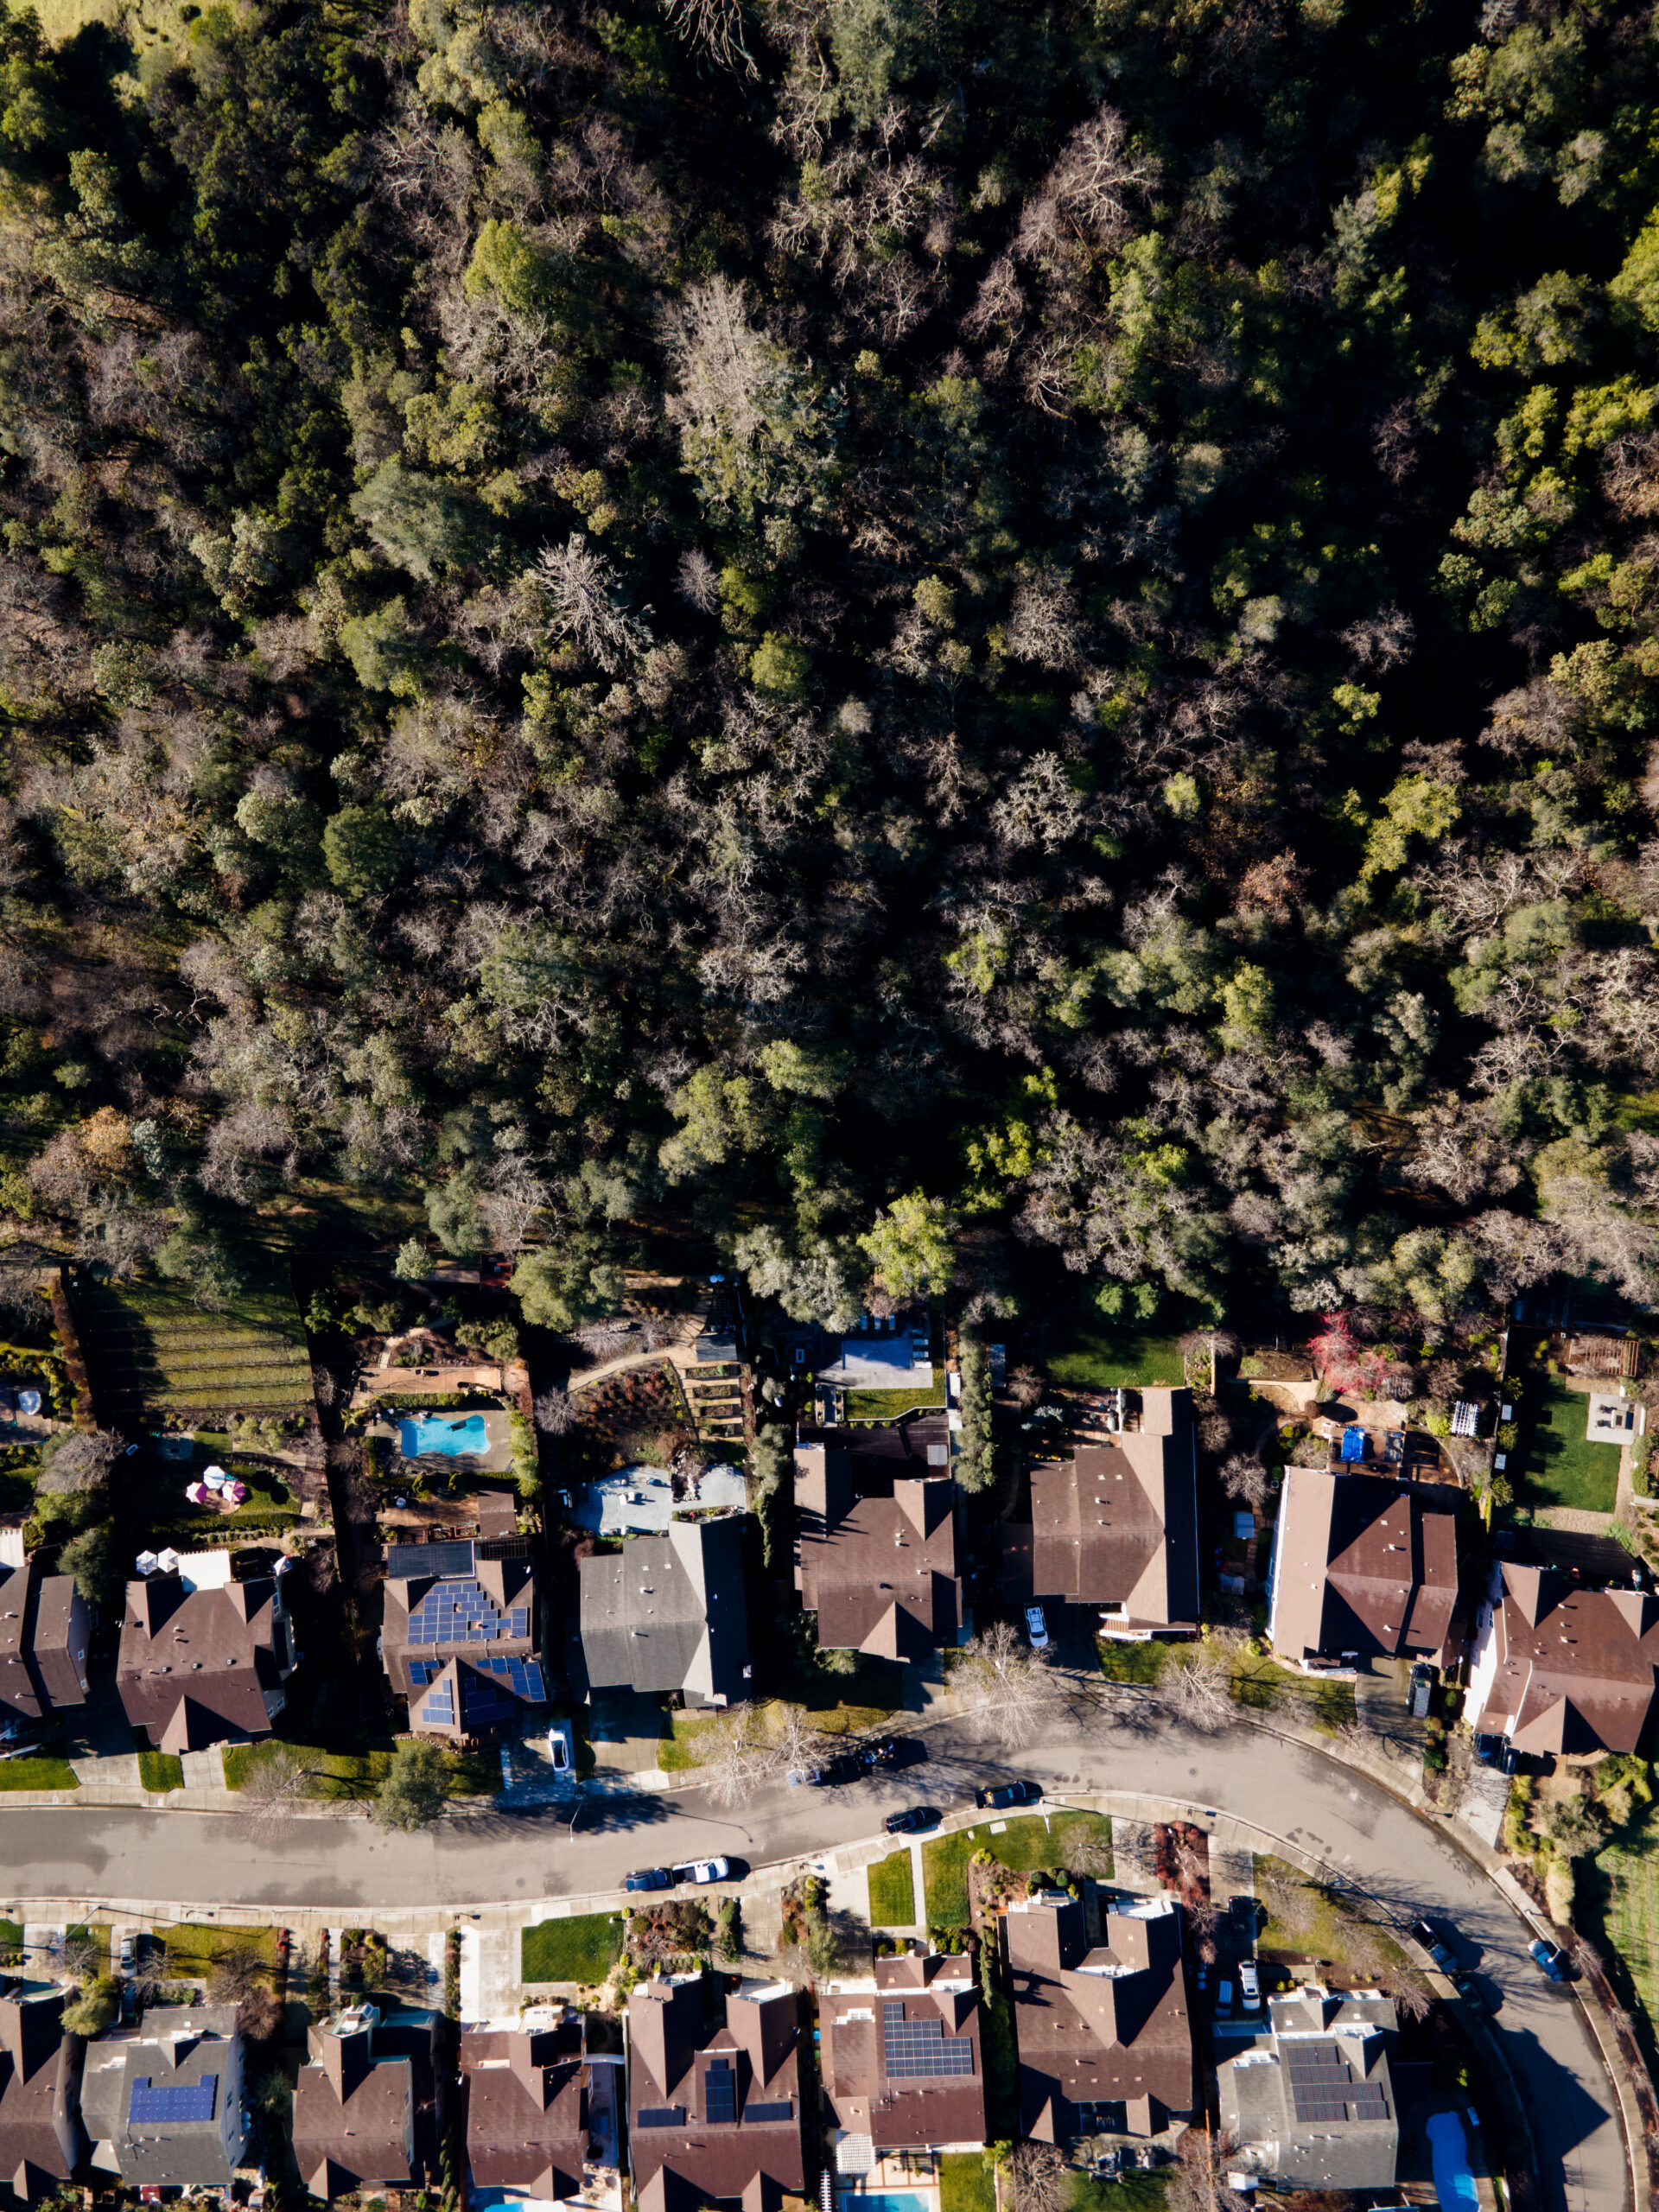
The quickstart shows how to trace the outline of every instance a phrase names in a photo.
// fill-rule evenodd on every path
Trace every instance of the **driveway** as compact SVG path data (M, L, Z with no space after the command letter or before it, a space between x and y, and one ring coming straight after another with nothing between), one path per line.
M1211 1738L1181 1730L1126 1702L1065 1719L1020 1754L991 1755L950 1719L927 1727L928 1765L830 1790L771 1792L740 1813L721 1814L701 1793L613 1792L587 1804L573 1833L557 1814L469 1815L414 1836L386 1835L365 1824L298 1820L276 1844L258 1845L226 1816L0 1808L0 1859L11 1904L53 1900L247 1904L272 1911L337 1906L344 1923L386 1910L432 1906L448 1914L478 1905L612 1894L625 1867L723 1852L753 1870L782 1859L817 1857L876 1834L881 1815L908 1802L959 1807L988 1779L1028 1772L1052 1791L1122 1792L1225 1811L1323 1859L1402 1913L1427 1908L1456 1931L1458 1949L1502 1998L1495 2024L1528 2105L1541 2158L1545 2204L1570 2212L1624 2212L1629 2190L1622 2139L1597 2050L1571 1996L1545 1982L1525 1953L1527 1930L1478 1867L1444 1835L1370 1781L1312 1751L1240 1725Z

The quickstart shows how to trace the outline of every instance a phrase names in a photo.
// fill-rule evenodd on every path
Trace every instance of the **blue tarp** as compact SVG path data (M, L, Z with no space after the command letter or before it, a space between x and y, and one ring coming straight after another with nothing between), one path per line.
M1344 1464L1362 1462L1364 1457L1366 1440L1364 1429L1357 1424L1344 1428L1341 1440L1341 1459Z

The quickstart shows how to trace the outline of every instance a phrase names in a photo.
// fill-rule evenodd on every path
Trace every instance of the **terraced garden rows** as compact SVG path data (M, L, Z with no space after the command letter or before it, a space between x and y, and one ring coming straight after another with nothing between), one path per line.
M251 1294L230 1314L204 1313L181 1295L152 1287L86 1286L77 1292L78 1326L104 1418L116 1421L230 1412L277 1415L305 1412L311 1403L309 1366L297 1313L281 1294Z

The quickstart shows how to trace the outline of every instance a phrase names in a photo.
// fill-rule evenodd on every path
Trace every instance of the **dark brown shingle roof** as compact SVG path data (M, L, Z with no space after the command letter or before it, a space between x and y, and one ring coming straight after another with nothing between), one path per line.
M1289 1658L1337 1660L1344 1654L1430 1658L1439 1664L1452 1663L1459 1650L1457 1524L1460 1493L1450 1485L1416 1484L1293 1467L1286 1474L1275 1543L1271 1637L1274 1649Z
M746 1983L725 1998L726 2024L715 2028L704 2015L702 1977L680 1977L651 1982L630 1993L628 2007L630 2139L637 2196L643 2211L677 2212L692 2191L697 2199L742 2197L749 2212L775 2212L781 2195L802 2190L804 2170L798 2070L798 1999L786 1986Z
M1171 2114L1189 2112L1195 2101L1192 2025L1186 2007L1179 1910L1167 1900L1103 1916L1103 1945L1088 1948L1082 1904L1035 1901L1008 1911L1004 1921L1019 2049L1021 2133L1033 2139L1065 2143L1078 2133L1077 2106L1121 2101L1129 2133L1159 2133Z
M0 2181L26 2202L46 2192L52 2183L69 2177L86 2149L78 2113L81 2047L76 2038L64 2037L60 2023L64 2001L60 1992L0 1999Z
M804 1443L796 1448L796 1497L798 1541L797 1580L804 1609L817 1613L818 1642L827 1649L854 1649L893 1660L915 1660L957 1641L961 1586L956 1571L953 1482L921 1476L870 1477L872 1487L859 1488L850 1452Z
M178 1575L156 1575L129 1583L118 1658L118 1687L128 1720L148 1730L152 1744L174 1753L200 1748L239 1731L257 1737L270 1728L265 1693L276 1691L291 1667L291 1648L276 1582L268 1578L193 1589Z
M985 2130L984 2084L980 2044L978 2000L971 1965L964 1956L879 1958L872 1981L836 1982L821 1995L822 2075L834 2126L853 2134L869 2136L878 2152L983 2141ZM924 2070L931 2062L934 2037L938 2037L938 2071Z
M1636 1751L1653 1705L1659 1654L1659 1599L1646 1592L1584 1589L1554 1569L1509 1562L1502 1567L1501 1595L1491 1622L1490 1685L1475 1726L1481 1731L1506 1735L1523 1754ZM1478 1656L1473 1681L1485 1678Z

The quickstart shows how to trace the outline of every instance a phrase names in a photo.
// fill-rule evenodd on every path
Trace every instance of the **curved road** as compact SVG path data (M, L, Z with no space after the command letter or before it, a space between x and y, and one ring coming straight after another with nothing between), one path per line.
M627 1867L721 1852L755 1868L870 1838L882 1815L907 1802L957 1808L986 1779L1027 1772L1057 1791L1123 1791L1224 1811L1325 1860L1399 1913L1427 1909L1457 1932L1453 1945L1500 2002L1494 2023L1529 2108L1550 2212L1624 2212L1630 2194L1621 2132L1599 2052L1570 1994L1546 1982L1524 1950L1530 1934L1477 1866L1433 1826L1374 1783L1321 1754L1243 1726L1205 1737L1128 1704L1071 1714L1016 1754L976 1745L958 1721L928 1726L929 1764L831 1791L773 1791L737 1814L721 1814L702 1792L587 1800L573 1834L556 1813L465 1816L416 1835L386 1835L365 1824L296 1820L277 1842L259 1844L225 1815L70 1808L0 1810L0 1878L14 1900L102 1900L316 1910L338 1906L345 1921L379 1910L463 1907L615 1892Z

